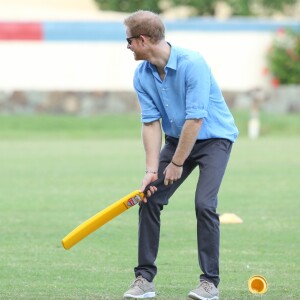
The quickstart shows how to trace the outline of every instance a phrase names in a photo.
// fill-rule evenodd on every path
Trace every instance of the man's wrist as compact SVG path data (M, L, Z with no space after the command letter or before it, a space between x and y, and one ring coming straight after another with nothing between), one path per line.
M171 163L177 167L183 167L183 164L178 164L172 160Z
M145 172L146 174L150 173L151 174L158 174L158 172L156 171L146 169Z

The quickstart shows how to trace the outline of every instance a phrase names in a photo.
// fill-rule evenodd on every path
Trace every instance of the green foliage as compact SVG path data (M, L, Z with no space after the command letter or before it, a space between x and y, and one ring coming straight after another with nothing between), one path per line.
M190 6L195 8L197 12L198 15L213 15L214 13L215 7L215 3L218 1L216 0L171 0L173 6L182 5Z
M107 10L125 12L132 12L138 10L149 10L158 13L162 12L161 11L159 7L159 1L157 0L105 0L95 0L99 6L101 10Z
M233 15L246 16L250 15L252 14L251 9L251 3L247 0L227 0L226 2L229 4L232 9Z
M289 29L279 29L276 33L273 43L267 56L269 69L272 75L274 80L278 81L278 84L300 84L300 32L297 33Z
M95 0L99 6L103 10L108 10L124 12L131 12L142 9L145 10L150 10L158 13L162 12L160 5L162 1L156 0ZM268 11L270 12L277 11L281 11L287 5L291 5L295 4L297 0L250 0L252 1L244 0L223 0L231 6L233 11L233 15L249 15L253 14L252 10L251 5L256 4L260 5ZM195 8L198 15L214 15L215 9L215 5L218 0L169 0L169 5L174 6L182 5L189 6Z
M270 11L282 11L286 5L291 5L295 4L297 0L257 0L258 3L262 5L262 6Z

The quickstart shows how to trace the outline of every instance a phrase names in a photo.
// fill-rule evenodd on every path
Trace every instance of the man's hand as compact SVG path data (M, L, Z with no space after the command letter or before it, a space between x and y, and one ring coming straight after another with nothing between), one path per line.
M165 176L164 183L166 186L169 185L173 184L176 181L181 178L182 174L183 168L182 166L179 167L175 165L171 162L166 168L163 173Z
M172 159L171 163L167 166L164 172L165 177L164 182L165 185L171 185L176 181L181 178L183 170L182 166L185 161L190 154L193 148L196 141L204 119L190 119L185 121L177 147Z
M147 185L148 185L152 182L158 179L158 178L157 174L149 173L147 173L144 178L142 184L142 186L140 190L141 192L145 192L145 191L144 191ZM146 191L145 196L143 199L143 202L146 203L147 203L147 199L146 197L149 197L157 191L157 187L151 185L148 191Z

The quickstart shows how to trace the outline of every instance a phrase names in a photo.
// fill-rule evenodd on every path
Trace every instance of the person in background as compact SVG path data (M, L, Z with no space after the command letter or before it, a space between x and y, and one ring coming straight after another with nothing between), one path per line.
M124 294L124 298L151 298L156 296L153 280L157 273L156 259L158 254L160 234L160 217L163 207L168 204L170 198L177 189L191 173L195 168L199 168L199 177L195 191L195 209L197 221L197 239L199 264L200 270L199 285L189 292L188 296L193 299L219 299L219 242L220 238L219 227L219 217L216 211L218 202L218 193L229 158L233 144L238 136L238 130L217 83L209 67L203 57L198 52L173 46L165 40L165 28L163 22L157 14L149 11L137 11L128 16L124 21L127 38L127 48L133 52L134 59L143 61L138 66L134 75L134 87L141 105L142 138L145 151L146 171L142 184L141 191L145 190L146 186L151 185L139 207L138 264L134 269L135 279L129 289ZM162 148L163 131L165 135L165 141Z

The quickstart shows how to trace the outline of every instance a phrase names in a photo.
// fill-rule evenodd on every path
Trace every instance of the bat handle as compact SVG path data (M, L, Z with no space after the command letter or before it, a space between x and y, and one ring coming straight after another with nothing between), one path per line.
M143 193L144 193L145 196L150 189L150 186L156 186L156 187L160 185L164 182L164 176L163 176L161 177L160 177L156 180L148 184L145 188Z

